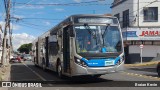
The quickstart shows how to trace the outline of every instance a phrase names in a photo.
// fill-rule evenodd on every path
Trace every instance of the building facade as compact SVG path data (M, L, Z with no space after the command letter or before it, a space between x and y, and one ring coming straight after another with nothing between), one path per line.
M125 47L126 63L136 63L141 61L141 60L140 56L144 57L142 58L143 62L147 62L153 60L160 60L160 0L159 1L157 0L114 0L111 7L112 9L112 15L117 17L119 19L122 29L123 36ZM141 52L140 45L142 45L143 43L142 55Z

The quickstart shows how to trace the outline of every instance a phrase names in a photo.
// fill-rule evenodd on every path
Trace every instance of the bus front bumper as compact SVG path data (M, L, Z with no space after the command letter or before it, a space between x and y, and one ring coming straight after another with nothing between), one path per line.
M125 70L124 69L124 62L123 62L119 65L114 66L102 67L83 67L77 64L75 64L75 68L74 66L72 70L72 75L71 76L87 75L96 75L100 74L103 75L104 74L117 72Z

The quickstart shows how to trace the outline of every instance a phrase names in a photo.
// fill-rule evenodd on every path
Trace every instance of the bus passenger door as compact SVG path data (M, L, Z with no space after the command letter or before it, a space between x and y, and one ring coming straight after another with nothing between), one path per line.
M69 27L68 26L64 28L63 31L63 69L65 73L66 71L66 73L70 71L68 71L70 68L70 44L69 31Z
M45 47L46 53L45 51L45 56L46 62L45 60L46 64L45 62L47 68L49 65L49 59L48 54L49 56L48 51L48 42L49 44L48 39L50 38L46 37L45 40Z
M34 63L38 64L38 42L36 42L36 62Z

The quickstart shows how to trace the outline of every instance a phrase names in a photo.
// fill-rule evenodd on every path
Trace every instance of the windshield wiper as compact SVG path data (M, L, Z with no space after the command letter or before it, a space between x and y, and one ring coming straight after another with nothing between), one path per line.
M90 34L94 37L93 38L97 39L96 38L96 31L94 30L95 33L92 32L91 29L88 24L84 24L85 27L89 33Z
M109 28L110 24L108 24L105 29L104 33L102 35L103 39L104 38L106 34L105 34L108 29L108 26Z
M96 37L97 34L95 30L94 29L94 34L91 30L91 29L87 23L84 24L84 25L87 30L89 33L90 34L92 35L95 40L96 38L96 46L97 44L97 35Z
M104 38L106 34L105 33L107 32L108 28L110 25L111 24L108 24L105 29L102 35L102 31L101 33L103 41L103 48L105 45L104 46L105 41L104 43Z
M88 24L87 23L83 25L85 26L85 27L89 33L90 34L92 34L92 32Z

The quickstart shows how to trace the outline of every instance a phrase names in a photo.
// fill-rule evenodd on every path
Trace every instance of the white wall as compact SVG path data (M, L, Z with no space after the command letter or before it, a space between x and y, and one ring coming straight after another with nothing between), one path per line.
M120 13L120 22L122 22L123 18L122 19L123 15L123 11L128 10L129 8L130 17L131 15L130 21L133 21L134 17L131 16L135 16L134 13L130 13L133 11L133 4L126 4L129 3L133 3L133 0L129 0L127 1L126 1L123 3L116 6L112 8L112 15L114 15Z
M143 52L142 56L145 57L157 57L157 54L160 53L160 46L146 45L144 45ZM138 54L139 53L140 55L140 50L139 45L130 45L129 48L129 54Z
M157 16L159 17L158 18L158 22L144 22L143 19L144 15L143 14L143 9L141 9L140 12L140 26L149 26L147 27L152 26L150 27L155 26L160 26L160 15ZM140 8L142 8L146 6L147 4L148 6L146 7L158 7L158 12L160 11L160 2L155 2L149 5L148 4L150 3L140 3ZM140 2L152 2L156 0L154 0L140 0ZM159 13L158 14L159 14L160 14L160 13Z
M128 9L129 9L130 22L130 26L138 26L138 16L137 18L138 14L138 0L127 0L127 1L118 5L113 8L112 9L112 15L114 15L118 13L120 13L120 21L122 21L123 14L123 10L124 11ZM160 12L160 2L156 2L150 5L148 5L150 3L143 3L146 2L151 2L156 0L139 0L140 4L139 2L139 25L142 26L152 27L155 26L157 27L160 26L160 15L158 17L158 22L144 22L143 19L144 15L143 14L143 10L142 8L147 5L149 6L146 7L158 7L158 12L159 12ZM159 13L157 14L160 14L160 13ZM135 19L135 23L134 21Z

